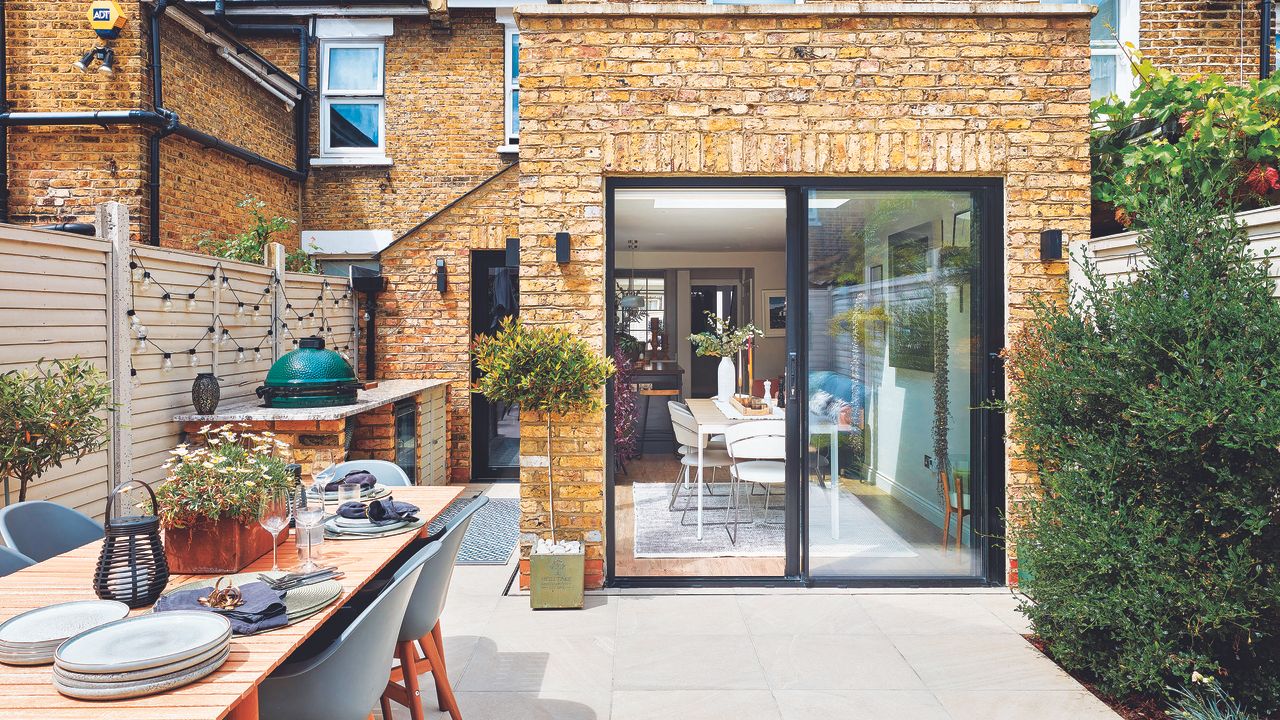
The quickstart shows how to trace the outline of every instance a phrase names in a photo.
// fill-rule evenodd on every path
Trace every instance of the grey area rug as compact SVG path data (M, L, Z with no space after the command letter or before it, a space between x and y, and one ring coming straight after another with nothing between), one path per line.
M687 516L688 527L680 525L681 512L667 510L672 485L668 483L637 483L633 485L636 557L771 557L784 555L784 526L765 522L762 495L752 498L753 522L738 525L736 543L731 543L724 526L727 485L716 485L717 495L704 498L704 531L702 541L696 537L696 512L690 511ZM827 491L813 486L810 499L812 551L815 556L881 558L918 556L910 545L854 495L842 492L839 509L840 539L830 538L830 516ZM769 522L781 522L782 494L775 490L778 496L771 501ZM740 519L747 519L745 505Z
M508 562L516 546L519 535L519 519L520 515L519 500L515 498L490 498L488 503L473 517L460 549L457 564L464 565L503 565ZM438 532L474 498L466 497L453 501L428 527L428 533Z

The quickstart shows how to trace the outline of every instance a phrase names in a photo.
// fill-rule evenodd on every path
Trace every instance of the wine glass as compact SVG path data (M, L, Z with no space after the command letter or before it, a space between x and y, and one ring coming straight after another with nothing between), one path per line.
M271 534L273 559L272 572L278 572L277 543L279 533L287 527L291 512L288 491L284 488L274 488L267 491L263 497L261 513L259 522L262 528Z
M319 566L313 561L311 531L322 523L324 516L324 505L323 494L317 495L304 491L298 493L297 503L294 510L294 515L297 534L300 538L305 533L307 537L307 557L300 569L303 572L314 572Z

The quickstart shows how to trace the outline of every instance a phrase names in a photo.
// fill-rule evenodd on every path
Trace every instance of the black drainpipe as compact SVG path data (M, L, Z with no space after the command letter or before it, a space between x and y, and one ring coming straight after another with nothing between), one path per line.
M1272 73L1271 47L1273 39L1273 7L1272 0L1261 0L1260 4L1261 22L1260 53L1260 79L1267 79Z
M148 245L160 246L161 166L161 140L172 131L171 127L153 131L149 138L149 174L148 179L149 209ZM156 0L150 11L150 51L153 110L158 113L164 108L161 54L161 18L167 7L167 0ZM176 115L173 119L175 126L177 122Z
M0 222L9 222L9 197L7 164L8 160L8 137L7 126L0 126ZM0 1L0 113L7 113L9 109L7 95L7 48L5 18L5 3Z

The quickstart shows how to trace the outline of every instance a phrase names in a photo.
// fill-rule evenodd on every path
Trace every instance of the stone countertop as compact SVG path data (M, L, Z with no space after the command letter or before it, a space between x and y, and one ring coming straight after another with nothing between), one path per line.
M356 404L329 407L309 408L263 408L261 399L255 398L232 402L210 415L203 415L188 413L174 416L174 422L286 421L293 420L312 421L341 419L371 410L417 394L427 389L448 384L446 380L382 380L377 387L369 390L359 390Z

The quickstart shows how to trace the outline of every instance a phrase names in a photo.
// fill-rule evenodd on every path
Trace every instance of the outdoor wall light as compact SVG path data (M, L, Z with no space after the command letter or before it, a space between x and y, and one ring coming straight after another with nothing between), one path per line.
M570 261L570 234L567 232L557 232L555 236L556 260L557 264L568 264Z
M1063 232L1059 229L1044 230L1040 234L1040 260L1044 262L1063 260Z
M438 292L445 293L447 289L447 267L444 259L441 258L436 260L436 283Z
M89 50L80 59L73 63L73 67L85 73L95 60L99 60L101 64L97 71L107 75L112 75L114 71L114 62L115 58L113 49L105 47L100 47Z
M509 267L519 267L519 238L506 238L505 266Z

